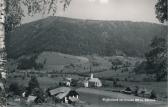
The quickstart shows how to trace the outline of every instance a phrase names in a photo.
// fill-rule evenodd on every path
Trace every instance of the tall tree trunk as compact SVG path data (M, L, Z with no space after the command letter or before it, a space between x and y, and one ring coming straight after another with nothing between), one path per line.
M0 75L1 73L0 82L1 86L0 89L1 87L0 94L0 106L6 106L6 102L5 93L4 87L3 89L2 86L5 87L6 79L6 69L7 71L6 67L6 63L7 61L6 56L5 45L4 41L5 43L4 39L5 41L5 25L4 27L5 23L5 0L0 0Z

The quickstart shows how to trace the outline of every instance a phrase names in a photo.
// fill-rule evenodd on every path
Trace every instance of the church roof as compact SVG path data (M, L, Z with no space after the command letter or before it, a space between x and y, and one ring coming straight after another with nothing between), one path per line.
M91 78L90 77L89 82L101 82L99 78Z

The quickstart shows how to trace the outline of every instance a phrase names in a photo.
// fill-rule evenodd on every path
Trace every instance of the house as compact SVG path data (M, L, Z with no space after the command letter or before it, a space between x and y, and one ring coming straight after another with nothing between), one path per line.
M70 87L71 86L72 78L66 78L58 84L61 86L65 86Z
M17 97L13 100L16 102L20 102L22 100L18 97L17 99Z
M71 86L72 78L67 78L69 77L65 78L66 86L69 86L67 87Z
M26 96L26 92L23 92L22 95L22 97L25 97Z
M0 91L4 90L4 85L1 81L0 84Z
M148 98L151 96L151 92L153 91L149 90L148 90L145 88L132 87L128 87L120 91L125 94L134 94L136 96Z
M22 94L22 98L27 98L26 102L29 104L34 103L39 104L45 102L44 94L43 96L32 95L34 94L28 95L28 97L26 97L26 92L25 92L23 93Z
M102 83L100 79L98 78L94 78L92 73L89 79L84 81L84 87L102 87Z
M35 96L29 95L27 99L27 103L29 103L34 102L37 97Z
M6 72L1 72L1 75L3 79L6 79Z
M76 102L79 101L79 95L75 90L71 90L71 88L67 87L59 87L61 88L57 88L49 91L50 95L54 98L55 102L61 102L71 104Z
M152 90L148 90L145 88L140 88L138 91L138 96L148 98L152 95L151 94Z
M127 94L132 94L133 93L133 89L132 91L131 87L126 87L125 89L121 90L122 93Z
M84 87L87 88L89 87L89 83L88 80L84 80Z

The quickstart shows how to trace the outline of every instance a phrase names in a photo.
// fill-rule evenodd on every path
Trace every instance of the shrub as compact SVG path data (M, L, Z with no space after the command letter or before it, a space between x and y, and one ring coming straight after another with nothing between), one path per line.
M152 99L156 99L157 97L156 93L153 89L151 92L150 98Z
M35 55L30 58L24 58L20 60L18 65L17 68L17 69L21 69L25 70L26 69L30 69L35 68L33 69L39 70L43 68L44 66L45 65L41 63L37 63L36 61L37 57L37 55Z
M9 87L9 91L12 92L13 92L14 95L18 95L21 96L24 90L24 87L20 85L17 84L19 83L11 83Z
M27 96L31 94L32 94L32 93L35 88L39 88L39 84L37 78L34 76L32 76L28 84L28 86L26 90L27 90L26 95Z

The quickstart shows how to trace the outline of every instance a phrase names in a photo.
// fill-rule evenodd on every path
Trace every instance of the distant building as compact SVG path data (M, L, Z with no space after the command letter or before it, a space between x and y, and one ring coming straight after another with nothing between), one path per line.
M98 78L94 78L92 73L89 79L84 81L84 87L102 87L102 83L100 79Z
M18 97L17 99L17 97L13 100L16 102L20 102L22 100Z
M27 99L27 103L29 103L34 102L37 97L35 96L29 95Z
M3 79L6 79L6 72L1 72L1 75Z
M59 87L61 88L57 88L49 91L50 95L54 98L55 102L59 102L68 103L69 104L74 103L78 101L79 101L79 95L75 90L71 90L71 88L67 87Z
M22 97L25 97L26 96L26 92L23 92L22 95Z
M0 91L4 90L4 86L2 82L0 82Z
M127 87L124 89L120 91L123 93L128 94L132 94L133 93L133 89L131 87Z
M89 83L88 80L85 80L84 83L84 87L87 87L85 88L89 87Z
M70 87L71 86L72 78L66 78L58 84L61 86L65 86Z
M65 78L66 86L70 87L71 86L72 78Z

